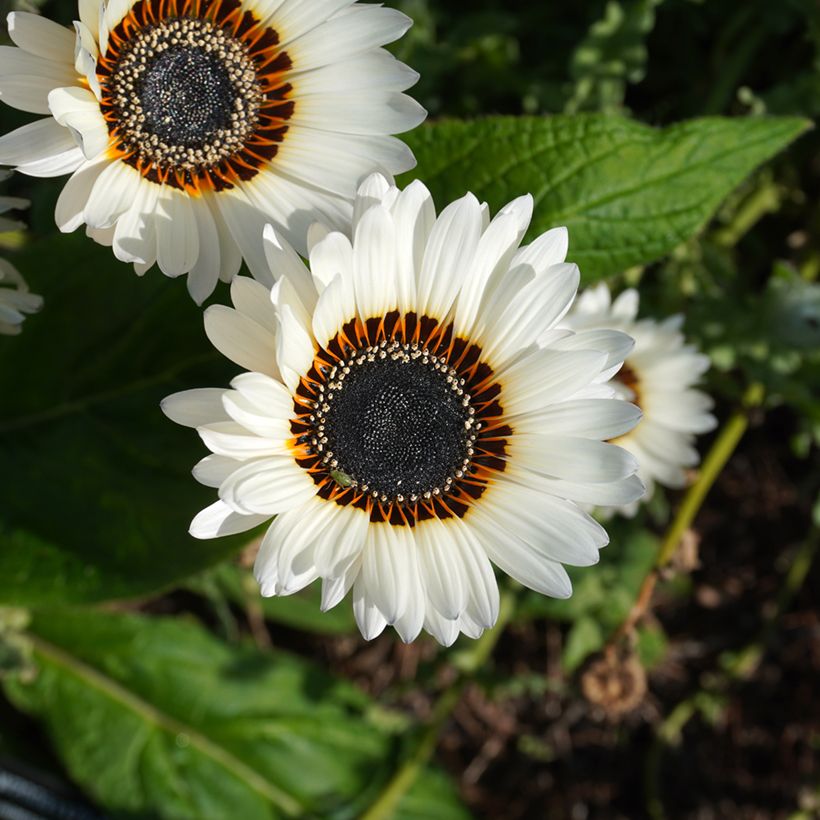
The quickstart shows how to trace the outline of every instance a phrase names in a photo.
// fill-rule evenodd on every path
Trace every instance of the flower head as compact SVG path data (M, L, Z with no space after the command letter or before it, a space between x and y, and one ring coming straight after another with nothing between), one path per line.
M353 239L317 226L311 232L310 271L271 228L266 231L267 258L278 282L270 293L260 284L240 276L232 285L234 309L215 305L205 313L206 331L217 349L249 372L236 377L230 390L195 390L169 397L162 406L170 419L196 428L212 453L194 469L198 480L219 490L219 500L194 518L192 534L205 538L244 531L277 516L266 532L255 568L264 595L289 595L321 577L324 608L335 607L352 587L355 614L363 634L371 639L391 623L407 642L425 628L446 645L463 632L474 637L496 622L499 594L490 561L525 585L550 596L569 597L572 585L562 564L593 565L608 536L576 503L623 504L642 494L635 458L605 440L627 433L640 417L636 408L612 398L612 389L597 382L602 373L621 363L632 342L617 330L589 335L553 330L572 304L580 277L576 266L565 263L567 232L558 228L519 249L531 216L532 197L515 200L490 221L486 207L470 194L436 214L429 192L417 181L401 192L376 174L364 182L357 197Z
M81 0L73 32L31 13L11 13L8 30L17 47L0 47L0 98L27 112L50 115L0 138L0 162L37 177L71 174L56 207L59 229L72 232L85 222L88 233L142 273L156 263L168 277L189 273L189 290L198 303L212 292L220 276L229 282L245 259L253 275L268 281L261 239L263 225L270 222L301 252L308 226L318 219L340 228L349 223L356 182L375 167L397 174L415 164L411 151L391 134L409 130L423 119L426 112L403 92L418 76L379 47L400 37L411 21L395 10L343 0Z
M651 496L656 482L670 488L680 488L686 485L686 470L699 464L699 455L694 446L695 435L713 430L717 423L711 412L713 405L711 398L693 387L708 369L710 359L686 343L681 330L683 316L674 316L662 321L638 319L639 295L634 289L625 290L613 301L606 283L585 290L563 324L579 332L607 328L619 329L634 338L635 346L626 358L624 366L612 379L618 397L637 405L643 411L643 419L635 429L616 440L617 444L635 455L640 465L639 475L647 486L647 499ZM636 507L629 505L623 511L633 513Z
M43 305L42 297L31 293L21 274L6 260L0 257L0 335L15 335L21 332L25 315L38 311ZM9 210L27 207L29 203L23 199L8 197L0 197L0 234L18 230L24 227L22 223L4 216ZM6 174L0 174L0 180L6 178Z

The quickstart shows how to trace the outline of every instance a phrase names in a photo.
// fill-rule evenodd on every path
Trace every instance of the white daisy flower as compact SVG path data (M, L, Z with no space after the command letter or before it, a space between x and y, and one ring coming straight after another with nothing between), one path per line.
M638 319L639 295L635 289L624 290L613 302L607 285L603 283L586 290L577 300L564 325L572 330L590 332L600 329L619 329L634 338L635 346L626 358L623 368L612 379L618 397L637 405L643 411L643 419L631 432L616 439L616 443L633 454L640 464L639 474L647 487L646 501L653 494L655 482L671 488L683 488L687 482L686 470L699 464L700 457L694 446L695 436L715 428L717 419L712 415L713 401L709 396L693 387L709 368L709 358L687 344L681 331L683 316L674 316L660 322L652 319ZM626 505L621 511L633 515L638 505Z
M342 0L81 0L73 32L37 15L19 12L9 14L9 33L17 47L0 46L0 99L23 111L50 115L0 138L0 163L37 177L71 175L58 201L55 220L62 231L72 231L86 223L88 234L142 274L155 263L171 278L188 273L189 291L199 304L213 291L220 277L230 282L244 258L253 274L271 285L261 241L263 225L272 222L300 253L308 227L317 219L340 229L349 224L356 183L375 168L394 175L416 164L410 149L392 135L414 128L427 113L404 92L419 76L380 47L405 33L412 20L394 9Z
M21 274L6 260L0 257L0 335L15 335L20 333L25 316L39 310L43 303L42 297L31 293ZM20 230L25 227L23 223L3 215L10 210L24 208L29 205L28 200L10 197L0 197L0 234ZM6 174L0 173L0 180L7 178Z
M336 606L352 587L355 616L365 638L374 638L390 623L409 642L424 628L447 646L462 632L474 638L496 621L500 598L491 562L534 591L565 599L572 589L564 565L594 565L608 534L575 503L622 504L642 494L635 458L605 440L625 434L638 420L640 412L595 382L602 372L621 363L632 342L618 331L581 335L552 330L571 305L580 279L576 265L565 264L567 231L559 228L518 249L532 214L532 197L515 200L490 223L487 209L470 193L437 216L428 190L417 181L402 192L375 174L358 190L352 243L345 235L316 226L311 232L310 271L271 228L264 234L270 267L278 281L270 294L261 284L240 276L231 287L235 309L214 305L205 314L207 336L225 356L249 371L232 381L232 389L194 390L167 398L162 409L175 422L196 428L212 453L193 470L198 481L219 489L219 500L194 518L191 534L205 539L245 531L276 516L265 536L254 568L264 596L292 594L321 577L324 609Z

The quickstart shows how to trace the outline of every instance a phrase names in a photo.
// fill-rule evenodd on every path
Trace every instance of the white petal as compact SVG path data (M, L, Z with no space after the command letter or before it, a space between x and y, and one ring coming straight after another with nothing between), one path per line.
M263 244L263 229L270 220L269 216L251 203L244 189L234 188L219 193L214 200L220 216L255 279L267 285L271 285L271 276L265 256Z
M280 328L277 339L276 350L276 360L284 382L291 392L295 393L300 381L301 377L308 373L312 365L315 353L313 342L303 325L296 317L289 305L283 305L280 309Z
M257 412L264 413L270 418L286 420L293 415L293 398L280 381L259 373L246 373L238 376L231 382L232 387L241 394L244 399L256 408Z
M288 417L293 414L293 399L289 401L289 409L277 407L262 411L253 403L236 391L227 391L223 398L224 405L231 418L255 435L277 441L284 448L286 441L292 438ZM287 391L283 388L282 392L289 398Z
M190 534L196 539L208 539L243 533L261 524L266 520L268 516L250 515L242 515L235 512L221 501L216 502L200 512L193 520L190 526Z
M422 123L427 115L426 110L408 95L394 91L381 91L371 90L364 95L359 87L345 92L331 91L300 96L292 121L298 124L321 130L362 135L399 134L410 130Z
M70 130L88 160L94 159L108 149L110 141L108 125L104 119L97 100L89 91L76 87L56 88L48 94L49 108L55 120Z
M635 473L639 467L633 456L617 446L605 442L582 438L563 436L529 434L525 435L514 435L509 442L509 458L535 472L552 477L577 482L603 483L619 480Z
M415 529L415 539L424 588L434 607L446 618L452 620L459 618L467 606L468 592L466 581L464 577L459 546L451 536L448 528L436 519L419 524Z
M558 598L567 598L571 596L572 586L566 571L560 563L545 558L541 553L509 531L498 527L492 516L487 516L477 507L472 513L470 523L475 529L483 547L490 559L502 570L523 585L543 594Z
M386 50L378 48L326 66L305 72L298 72L292 79L300 99L304 96L316 93L348 92L352 87L368 93L374 90L384 90L403 91L416 84L419 77L418 73L402 63Z
M199 426L197 430L204 443L213 453L239 460L258 459L264 457L283 455L291 455L284 442L284 436L272 437L263 437L251 432L242 425L234 421L203 424Z
M316 555L317 567L322 575L329 578L341 578L349 576L352 568L357 572L361 562L361 557L367 540L370 525L369 514L356 508L339 506L337 510L337 515L325 538L317 544Z
M69 131L59 125L52 117L37 120L0 137L0 163L12 166L22 173L34 176L53 175L61 175L69 170L73 171L84 158Z
M598 329L594 330L582 330L576 333L548 342L551 348L561 350L594 350L608 354L603 370L606 371L612 368L619 368L623 362L633 349L635 343L631 336L621 331L608 329ZM539 341L539 344L547 344L543 336Z
M601 371L606 361L606 355L595 351L576 351L568 352L534 349L521 357L498 375L502 385L504 410L510 415L536 412L551 404L566 400L591 383Z
M102 158L90 163L85 162L70 178L66 183L57 201L55 212L55 220L58 227L62 232L70 232L76 230L84 221L84 212L92 191L101 174L109 165L109 160Z
M396 290L401 309L406 312L414 311L417 301L417 290L416 283L420 273L428 240L436 219L435 207L430 192L420 181L414 180L397 198L392 207L396 238L395 254L396 262Z
M291 457L271 457L258 462L250 462L232 474L220 488L220 498L234 510L243 514L253 514L276 515L298 507L308 502L316 493L317 487L307 473L295 464Z
M387 621L373 601L370 592L361 572L356 579L353 589L353 611L358 626L365 640L372 640L380 635L387 625Z
M72 31L38 14L17 11L8 14L8 33L15 45L32 54L57 63L73 62L74 55L74 35Z
M558 320L564 316L569 309L575 296L580 280L580 273L576 265L563 265L553 267L543 274L535 276L533 280L516 294L503 312L494 317L487 317L484 322L485 328L482 333L484 355L492 361L505 362L532 343L544 329L553 327Z
M355 297L359 316L363 319L383 316L398 307L398 300L395 288L395 227L389 212L380 204L367 210L360 219L357 227L353 245L354 261L354 281Z
M211 211L207 203L201 198L189 198L188 203L195 220L195 232L198 239L196 260L190 270L187 280L187 286L189 293L197 305L201 305L213 292L219 280L220 272L221 251L218 231Z
M409 590L404 581L412 571L411 562L415 557L396 536L390 524L374 524L369 528L368 539L363 555L361 581L369 597L389 623L394 623L405 610L408 604Z
M612 304L612 315L618 319L629 321L634 320L637 316L639 308L639 296L637 291L633 289L628 289L620 294Z
M162 412L175 423L192 428L221 421L226 421L230 418L223 407L222 397L226 390L219 388L206 388L184 391L168 396L161 403Z
M599 524L570 501L551 497L542 493L504 481L493 488L481 508L500 530L513 534L521 541L548 559L576 566L591 566L599 561L599 549L609 543L607 533Z
M187 195L173 188L163 185L160 189L155 220L157 243L157 263L164 274L170 277L176 277L189 272L195 264L199 255L199 241L197 221L190 201Z
M271 294L269 288L249 277L236 276L231 283L231 299L237 311L241 313L272 333L276 332L278 317L271 299Z
M49 114L48 95L53 89L75 85L77 80L72 63L62 64L34 55L15 47L7 46L0 46L0 97L5 103L21 110L39 114Z
M402 579L407 591L407 602L404 609L395 620L393 625L403 642L410 643L418 637L424 625L426 604L426 599L420 575L417 552L412 529L408 527L394 527L394 536L398 542L398 547L406 556L405 569Z
M311 0L307 2L303 0L284 0L284 2L275 2L275 29L280 33L282 47L285 46L297 38L325 23L327 19L342 9L353 4L354 0Z
M361 6L358 14L340 15L315 28L288 46L288 52L300 72L345 60L374 48L397 40L412 24L412 20L396 10L372 6Z
M442 646L447 647L451 646L456 640L460 633L458 621L449 620L437 612L430 602L427 604L425 616L424 629L432 635Z
M515 428L516 434L539 434L576 436L603 441L614 439L627 433L634 428L641 418L641 411L633 405L624 401L604 399L583 399L563 402L548 406L538 412L520 416L516 419Z
M94 183L84 210L84 221L90 228L108 228L113 226L118 218L130 208L139 194L142 178L138 171L123 162L116 161L106 165Z
M117 219L112 248L117 258L126 262L151 265L156 261L156 238L154 214L156 207L158 187L144 179L139 185L133 201L129 209Z
M294 179L343 197L350 197L357 181L374 169L384 170L392 174L398 174L411 169L416 163L409 148L395 137L378 135L355 135L327 132L301 125L291 125L287 137L276 157L277 168Z
M193 477L203 485L216 489L237 469L242 466L242 462L228 457L212 454L199 461L193 469Z
M305 310L308 314L312 313L315 307L318 295L310 273L292 247L280 237L273 225L265 225L263 233L264 251L273 279L272 284L283 277L287 278L294 288Z
M204 317L206 334L213 345L226 357L244 369L266 374L274 378L279 378L279 372L276 362L276 337L272 329L265 328L245 315L235 310L219 305L213 305L206 310Z
M475 257L467 273L462 290L459 296L455 321L458 332L465 335L472 334L481 306L492 294L492 288L488 289L490 283L507 272L510 261L528 226L532 215L533 199L528 195L515 200L505 207L487 227L482 234Z
M512 261L511 266L515 266L524 264L529 265L537 272L541 272L554 265L564 263L568 252L568 230L564 227L559 227L548 231L540 236L529 245L523 247L517 252Z
M481 232L481 215L478 200L470 193L451 204L441 213L431 231L425 252L417 285L418 291L418 314L442 319L446 317L468 274L476 252Z

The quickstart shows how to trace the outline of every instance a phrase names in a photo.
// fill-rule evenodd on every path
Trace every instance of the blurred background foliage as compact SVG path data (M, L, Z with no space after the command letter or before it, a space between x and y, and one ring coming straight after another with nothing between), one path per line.
M483 639L442 650L427 638L405 648L390 633L367 645L358 636L347 604L322 616L316 589L291 599L262 600L248 570L254 546L241 538L200 544L186 536L187 521L210 497L188 474L200 451L194 437L163 420L157 402L174 389L227 382L232 370L210 350L184 286L152 271L142 280L83 236L55 236L52 214L60 182L16 177L5 188L32 200L28 233L12 236L7 252L46 299L46 309L0 350L0 817L331 818L806 818L820 813L820 749L818 574L820 384L820 134L804 121L820 116L820 11L815 0L720 2L713 0L618 0L536 4L519 0L395 0L416 25L393 50L422 75L415 92L434 123L407 137L440 204L471 187L495 207L527 190L538 194L536 229L566 222L585 279L641 287L643 315L685 314L687 334L713 358L706 388L715 396L724 430L700 443L711 455L698 486L710 491L702 507L678 493L657 494L635 519L609 521L612 540L598 567L574 572L574 598L562 603L510 588L507 621ZM37 3L42 12L67 24L76 14L69 0ZM1 108L2 133L29 117Z

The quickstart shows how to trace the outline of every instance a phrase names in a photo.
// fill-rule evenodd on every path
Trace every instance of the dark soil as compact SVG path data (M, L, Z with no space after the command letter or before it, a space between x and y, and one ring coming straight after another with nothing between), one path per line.
M802 586L780 613L778 606L787 573L804 538L817 488L805 486L809 466L772 445L783 441L791 420L788 414L773 413L764 426L753 430L718 482L695 524L699 549L689 585L681 585L681 576L658 588L649 617L658 619L670 641L665 659L649 674L648 691L627 714L617 714L586 702L576 679L566 681L559 667L564 628L544 622L513 626L501 641L487 687L475 685L466 692L442 738L437 758L457 781L465 801L477 817L504 820L545 817L578 820L658 818L772 820L791 817L798 809L820 818L820 702L820 617L816 604L820 581L820 562L815 561ZM425 641L407 648L384 636L368 646L353 638L326 642L320 649L332 666L374 694L392 700L422 720L428 715L434 693L420 694L414 689L437 650ZM727 658L757 644L766 650L742 672L723 672ZM672 713L679 715L691 704L699 704L670 743L659 740L659 731Z

